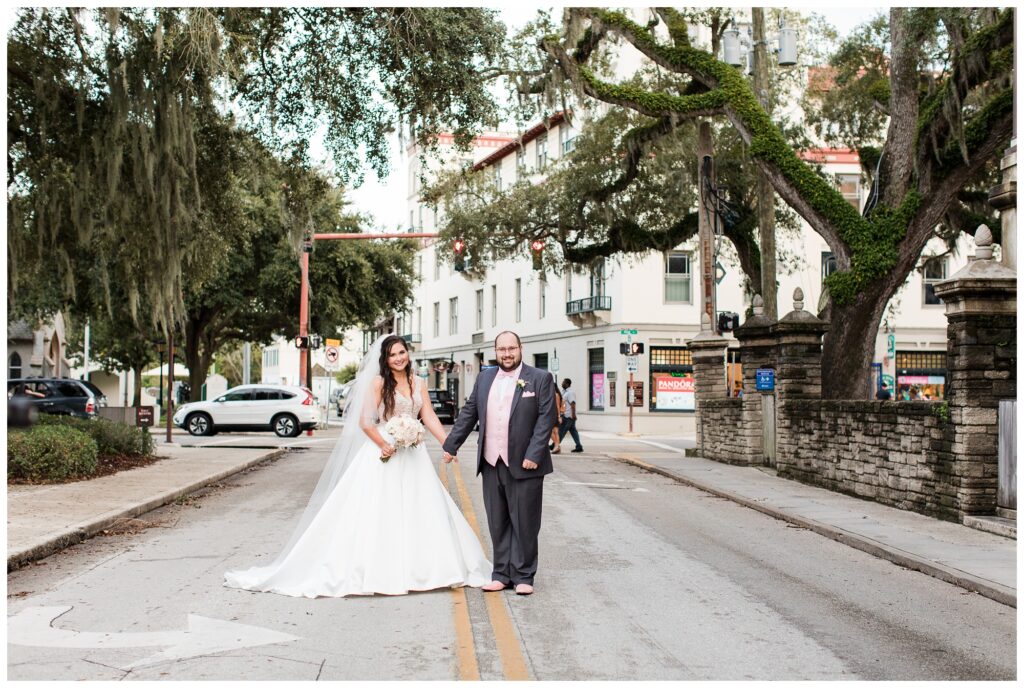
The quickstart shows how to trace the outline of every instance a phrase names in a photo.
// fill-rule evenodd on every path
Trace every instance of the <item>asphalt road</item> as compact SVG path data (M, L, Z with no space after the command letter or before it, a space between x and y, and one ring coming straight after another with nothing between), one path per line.
M618 438L584 438L588 453L557 456L556 472L546 479L540 565L533 597L446 590L403 596L308 600L222 588L222 571L273 556L288 537L327 456L331 442L319 443L229 480L199 496L149 514L135 532L96 538L8 576L8 679L505 679L873 679L914 680L1015 679L1016 610L659 476L595 455L602 450L659 451L656 447ZM445 471L445 482L487 541L483 508L467 445L458 471Z

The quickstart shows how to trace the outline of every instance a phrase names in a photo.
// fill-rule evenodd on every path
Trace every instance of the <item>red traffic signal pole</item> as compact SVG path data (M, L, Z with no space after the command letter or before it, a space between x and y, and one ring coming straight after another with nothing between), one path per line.
M308 336L309 314L308 294L309 288L309 259L312 241L305 246L301 258L301 288L300 311L299 336L303 338ZM308 346L300 348L300 373L299 378L301 387L308 387L307 372L307 361L309 354ZM308 342L308 338L301 341Z
M313 240L361 240L386 239L437 238L438 233L414 233L317 233L305 241L301 261L301 277L299 337L308 337L309 333L309 259L312 248ZM309 387L311 383L308 375L309 367L309 359L308 338L306 347L300 348L300 386Z

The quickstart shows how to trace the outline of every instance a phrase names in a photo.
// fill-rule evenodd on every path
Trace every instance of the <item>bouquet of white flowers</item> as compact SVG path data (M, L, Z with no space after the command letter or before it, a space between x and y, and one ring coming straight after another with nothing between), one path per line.
M399 415L390 419L383 428L392 438L396 448L403 448L416 447L423 440L424 432L424 426L417 420L407 415ZM387 462L390 457L380 456L381 462Z

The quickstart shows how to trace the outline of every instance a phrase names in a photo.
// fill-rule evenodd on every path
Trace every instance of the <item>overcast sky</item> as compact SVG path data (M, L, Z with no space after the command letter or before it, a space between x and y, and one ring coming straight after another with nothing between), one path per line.
M356 210L369 214L377 220L374 229L389 231L404 227L408 223L407 194L407 160L399 149L397 138L392 137L391 174L384 180L378 180L375 173L369 170L365 173L365 181L361 187L351 190L348 195ZM824 9L819 6L798 7L793 3L787 3L787 7L821 13L836 28L841 38L847 35L853 28L883 11L882 7L868 6L852 6ZM502 17L507 25L515 27L521 26L532 19L536 14L538 8L552 6L548 5L525 5L501 10ZM557 21L560 15L555 10L551 17Z

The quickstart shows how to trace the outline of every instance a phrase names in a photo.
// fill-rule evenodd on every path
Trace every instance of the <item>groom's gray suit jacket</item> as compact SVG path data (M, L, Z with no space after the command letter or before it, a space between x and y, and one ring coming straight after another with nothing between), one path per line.
M511 407L508 437L508 464L511 475L517 479L538 478L554 471L548 445L552 429L556 422L553 381L548 372L529 366L523 363L519 379L523 384L517 384ZM454 455L478 422L480 426L477 453L477 475L481 473L485 464L484 447L487 430L487 403L490 390L498 371L497 367L482 372L478 377L473 390L453 426L443 446L444 451ZM530 470L522 468L524 458L538 463L538 468Z

